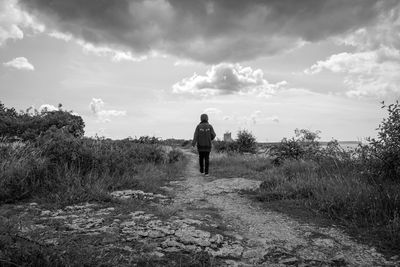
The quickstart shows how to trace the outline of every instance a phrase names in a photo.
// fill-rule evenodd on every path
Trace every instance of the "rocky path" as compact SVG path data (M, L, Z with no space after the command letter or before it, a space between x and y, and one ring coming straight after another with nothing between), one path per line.
M218 249L205 248L208 252L217 257L220 256L230 258L224 263L234 266L366 266L397 266L398 263L386 261L382 255L377 253L375 249L355 242L340 230L335 228L323 228L298 222L280 213L265 210L260 203L256 203L240 193L241 190L256 190L260 182L241 178L219 179L215 180L200 174L197 169L197 159L195 155L189 154L191 160L187 168L186 179L182 181L173 183L177 193L174 201L175 205L183 207L181 216L202 220L207 219L213 221L216 226L224 229L221 234L223 241Z
M261 204L249 199L245 194L241 194L241 190L256 190L261 182L240 178L218 179L201 175L197 169L197 155L185 151L190 159L186 169L184 179L170 182L164 189L168 193L163 195L134 190L112 191L111 196L119 201L118 203L86 203L66 207L62 209L47 209L40 205L33 203L9 207L1 207L0 216L7 217L9 213L17 214L20 237L29 240L33 240L41 246L47 246L66 252L73 244L81 253L93 256L89 265L106 263L107 266L337 266L399 266L399 262L389 262L373 248L357 243L341 231L333 227L323 228L298 222L280 213L266 210Z

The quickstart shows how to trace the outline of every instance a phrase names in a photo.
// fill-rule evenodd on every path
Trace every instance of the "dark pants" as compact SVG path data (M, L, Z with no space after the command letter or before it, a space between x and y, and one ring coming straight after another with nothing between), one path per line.
M200 172L203 173L208 174L209 170L209 158L210 152L205 152L199 151L199 158Z

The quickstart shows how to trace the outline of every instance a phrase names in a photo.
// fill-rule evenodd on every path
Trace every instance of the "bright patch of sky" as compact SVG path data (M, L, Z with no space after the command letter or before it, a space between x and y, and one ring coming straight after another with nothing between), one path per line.
M400 95L400 4L398 0L363 0L345 1L329 0L289 1L203 1L193 0L81 1L45 0L5 0L0 3L0 100L6 106L24 110L32 106L38 109L56 107L58 103L84 117L86 136L99 135L114 138L147 135L190 139L202 112L207 113L220 139L226 131L234 133L241 129L253 131L259 141L278 141L284 137L293 136L295 127L321 131L322 139L359 140L376 134L375 130L385 113L380 107L380 101L394 102Z

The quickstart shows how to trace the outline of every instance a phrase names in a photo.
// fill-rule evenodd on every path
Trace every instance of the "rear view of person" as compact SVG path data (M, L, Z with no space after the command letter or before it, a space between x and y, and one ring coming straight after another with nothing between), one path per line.
M216 136L213 128L208 122L208 114L202 114L200 118L201 120L200 124L198 124L195 130L194 136L192 144L193 148L197 143L197 147L199 154L199 158L200 172L208 176L209 172L209 157L211 150L211 146L212 148L211 142Z

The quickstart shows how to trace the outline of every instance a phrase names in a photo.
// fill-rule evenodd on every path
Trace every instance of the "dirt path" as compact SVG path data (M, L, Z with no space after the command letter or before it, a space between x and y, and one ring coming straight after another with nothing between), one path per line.
M150 193L137 190L125 190L113 192L109 194L118 201L106 203L84 203L59 209L47 208L36 203L29 203L18 205L0 206L0 216L10 218L10 226L18 228L17 239L58 251L64 255L84 255L79 257L70 257L69 265L99 265L104 264L108 266L399 266L399 262L389 262L373 248L352 241L346 234L335 228L323 228L298 222L280 213L267 210L258 203L241 194L241 190L252 190L258 188L260 182L241 178L217 179L200 175L197 169L197 155L185 151L190 160L186 168L184 179L172 182L164 188L168 193L164 195Z
M260 265L271 266L275 263L279 266L291 265L302 266L366 266L395 265L395 263L386 261L381 254L377 253L375 249L355 242L348 236L338 229L332 228L323 228L298 222L280 213L266 210L257 203L240 194L240 190L256 189L260 182L241 178L234 178L213 180L200 174L197 169L197 157L189 152L190 159L186 174L187 179L183 181L174 183L177 193L174 201L175 205L184 207L180 215L189 218L199 219L203 218L214 219L214 224L222 228L226 227L222 233L224 237L229 236L231 240L222 246L225 255L232 258L225 262L230 265ZM221 255L220 249L215 251L210 249L210 253L216 256ZM221 217L214 217L217 213Z

